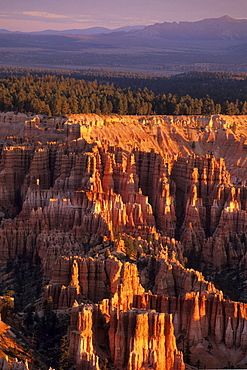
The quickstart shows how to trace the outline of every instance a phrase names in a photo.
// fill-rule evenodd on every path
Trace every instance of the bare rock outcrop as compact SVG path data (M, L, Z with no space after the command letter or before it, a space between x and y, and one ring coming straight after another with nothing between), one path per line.
M73 115L53 118L7 113L1 113L0 144L0 265L22 258L42 267L44 291L43 301L51 297L55 310L71 310L70 339L70 357L79 369L101 369L105 358L117 369L140 370L151 368L183 369L183 360L175 342L176 335L179 348L185 352L183 345L193 349L191 356L195 365L200 347L206 362L211 355L215 359L214 367L219 368L234 360L230 355L238 352L234 365L244 366L247 343L246 304L225 299L212 282L225 271L235 275L231 282L246 282L247 250L246 117L206 116L121 116ZM192 267L205 272L210 281L205 280L201 272L181 266Z

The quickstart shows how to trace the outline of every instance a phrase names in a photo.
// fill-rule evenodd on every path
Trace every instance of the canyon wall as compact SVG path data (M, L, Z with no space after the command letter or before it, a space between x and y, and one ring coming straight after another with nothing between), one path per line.
M65 117L48 118L42 115L30 116L0 113L0 148L0 259L1 265L23 258L42 267L44 293L41 301L52 299L54 310L71 310L71 322L68 332L70 357L79 369L101 369L106 366L118 369L184 369L184 362L195 364L198 360L213 367L222 368L229 363L246 368L246 294L244 289L246 280L247 248L246 131L247 116L124 116L72 115Z

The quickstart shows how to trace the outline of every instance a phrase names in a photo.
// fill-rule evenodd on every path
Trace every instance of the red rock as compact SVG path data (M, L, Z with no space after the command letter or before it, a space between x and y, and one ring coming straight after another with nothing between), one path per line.
M93 342L93 305L86 305L79 308L79 307L74 306L72 310L72 319L76 312L78 316L76 318L77 323L74 331L72 325L70 328L70 339L69 354L70 360L76 364L76 369L99 370L99 359L95 353Z
M246 118L215 115L211 117L193 116L158 117L77 115L63 118L29 120L28 116L1 113L0 118L4 122L0 129L0 137L4 139L13 130L12 137L8 137L1 151L0 186L0 214L3 218L0 227L0 259L2 263L22 256L34 263L40 260L45 288L43 299L53 298L54 309L70 309L73 305L70 332L70 355L78 368L95 369L99 367L99 358L111 356L116 368L137 370L149 366L158 369L165 363L166 368L183 369L182 357L175 344L174 330L177 337L184 333L190 346L203 345L206 336L212 343L232 352L238 347L239 356L244 356L247 347L246 304L224 300L220 292L198 272L186 269L179 264L195 257L199 269L210 267L212 272L221 271L227 266L233 269L247 269L246 239L246 217L247 194L245 185L246 147L244 140L239 137L245 133ZM132 256L137 256L138 261L126 262L129 243L135 249ZM89 301L95 305L86 306L80 304ZM230 129L236 123L235 135ZM99 343L105 348L100 353Z

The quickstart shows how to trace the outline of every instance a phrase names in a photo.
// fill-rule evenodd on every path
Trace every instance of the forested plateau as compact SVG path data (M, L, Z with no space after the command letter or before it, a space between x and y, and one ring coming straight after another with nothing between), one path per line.
M247 113L247 81L246 74L195 72L168 77L122 72L114 72L89 70L69 72L63 71L50 71L30 69L12 68L0 68L0 111L16 111L26 113L31 112L49 115L64 115L72 113L85 113L108 114L114 113L122 115L146 114L159 115L221 114L238 115Z

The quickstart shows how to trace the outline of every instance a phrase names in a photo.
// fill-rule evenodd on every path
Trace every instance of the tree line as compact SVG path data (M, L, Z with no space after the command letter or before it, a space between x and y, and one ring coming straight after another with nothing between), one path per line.
M65 77L74 78L78 80L82 79L86 81L92 81L96 80L101 84L112 83L117 87L127 88L129 87L134 90L147 88L157 94L162 93L178 94L180 96L189 95L193 98L202 98L207 95L220 104L227 100L232 102L236 100L243 101L247 100L247 73L216 72L202 71L194 71L172 75L161 75L146 73L141 73L125 71L118 71L102 69L93 69L61 70L53 70L33 68L13 67L0 67L0 78L4 78L13 75L21 77L25 76L29 73L33 76L54 75L58 77Z
M212 99L208 94L202 97L193 97L189 94L181 95L174 93L156 93L147 87L141 88L121 87L109 82L101 82L97 80L89 81L82 79L78 79L61 75L47 74L40 75L27 73L25 76L10 75L0 78L0 111L17 111L26 113L31 112L49 115L64 115L72 113L121 114L136 115L159 114L163 115L218 114L247 114L247 104L246 100L228 100Z

